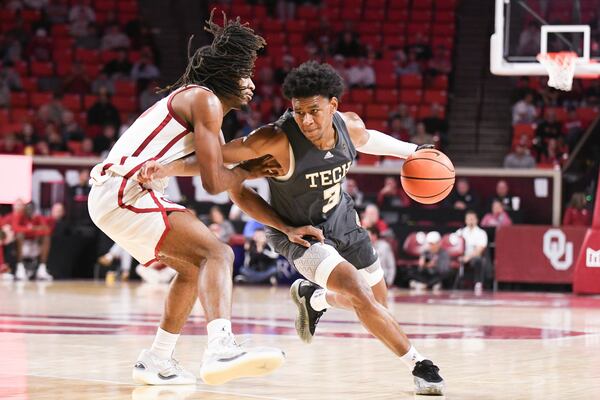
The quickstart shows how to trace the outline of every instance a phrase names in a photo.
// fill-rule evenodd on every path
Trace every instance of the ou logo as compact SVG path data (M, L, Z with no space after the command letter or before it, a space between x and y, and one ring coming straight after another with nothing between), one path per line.
M552 266L555 270L562 271L569 269L573 261L573 242L567 242L565 234L559 229L551 229L546 231L543 237L543 253L549 260ZM564 257L564 260L560 260Z

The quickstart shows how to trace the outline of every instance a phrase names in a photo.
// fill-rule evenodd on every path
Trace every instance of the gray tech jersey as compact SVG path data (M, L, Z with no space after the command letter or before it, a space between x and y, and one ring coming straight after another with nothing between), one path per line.
M292 111L287 110L275 124L281 128L287 135L291 148L290 172L284 177L268 179L271 193L271 205L285 221L293 226L317 225L323 222L339 207L353 200L342 192L341 185L344 178L356 157L356 151L341 115L337 111L333 117L333 124L337 134L337 139L335 147L329 150L321 150L315 147L302 133L294 119Z

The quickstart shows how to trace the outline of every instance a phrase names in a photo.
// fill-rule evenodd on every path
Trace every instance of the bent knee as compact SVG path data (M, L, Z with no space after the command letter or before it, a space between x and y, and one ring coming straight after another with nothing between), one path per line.
M229 246L221 242L219 242L210 247L208 253L206 256L207 259L213 261L219 261L227 265L232 266L234 259L234 254L233 249Z

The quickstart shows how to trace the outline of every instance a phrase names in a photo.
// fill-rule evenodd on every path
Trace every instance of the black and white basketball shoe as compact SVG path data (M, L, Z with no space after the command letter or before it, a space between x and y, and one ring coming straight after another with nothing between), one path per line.
M311 342L315 333L316 327L321 317L326 310L317 311L313 309L310 303L310 299L316 290L320 289L319 286L307 280L302 279L298 279L291 285L290 292L291 297L298 309L298 313L295 322L296 331L301 340L307 343Z
M413 369L412 374L414 376L415 388L416 395L443 395L444 385L444 380L439 374L439 368L431 361L426 359L422 361L418 361Z

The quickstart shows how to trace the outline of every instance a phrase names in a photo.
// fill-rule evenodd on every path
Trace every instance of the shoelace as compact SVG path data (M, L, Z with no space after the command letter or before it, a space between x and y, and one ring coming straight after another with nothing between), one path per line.
M173 358L166 360L161 360L159 363L159 367L161 368L160 373L165 376L176 375L180 375L182 371L183 373L183 368L182 368L177 360Z

